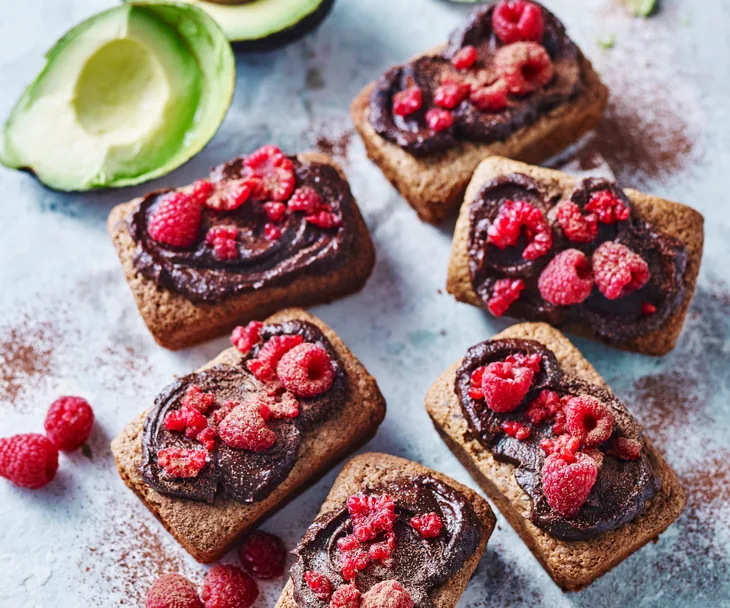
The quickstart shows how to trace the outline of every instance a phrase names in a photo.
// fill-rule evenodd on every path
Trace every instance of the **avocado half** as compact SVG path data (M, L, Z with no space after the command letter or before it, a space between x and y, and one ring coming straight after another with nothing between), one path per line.
M126 4L96 15L73 28L46 54L46 65L13 108L0 137L0 160L5 166L32 171L41 182L56 190L74 191L134 185L169 173L199 152L217 131L231 102L235 81L235 63L232 50L221 28L204 12L186 3Z
M279 47L296 40L315 28L324 20L334 4L334 0L180 0L203 10L216 20L235 47L241 50L266 50Z

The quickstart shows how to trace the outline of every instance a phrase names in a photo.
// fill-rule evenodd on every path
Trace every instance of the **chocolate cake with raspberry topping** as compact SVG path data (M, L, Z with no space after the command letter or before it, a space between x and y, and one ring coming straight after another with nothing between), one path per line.
M447 44L400 66L391 68L360 94L353 104L352 113L369 155L383 170L423 219L434 221L441 219L456 205L469 180L463 173L472 172L481 159L494 153L534 161L542 160L559 151L596 123L605 105L607 93L578 48L567 35L561 22L542 5L526 0L501 0L495 4L475 9L465 25L452 33ZM449 164L452 168L450 179L446 174Z
M689 207L621 188L606 179L593 178L578 180L558 171L539 168L500 158L491 158L481 163L469 187L455 231L446 289L458 299L483 308L493 315L532 321L542 321L619 347L657 355L665 354L674 347L695 288L703 244L703 217Z
M381 608L385 606L412 608L454 607L485 547L494 525L494 517L486 502L472 491L444 476L415 463L383 454L365 454L350 461L336 481L318 516L294 551L297 559L291 571L291 578L276 607L338 607Z
M302 305L330 300L361 288L374 265L374 251L370 237L342 171L325 155L286 156L278 147L269 145L214 168L209 177L177 190L158 191L114 209L109 217L109 229L142 316L156 339L162 346L177 349L230 330L235 324L262 317L288 305Z
M442 438L501 510L557 584L572 591L584 587L666 529L681 514L687 497L673 471L645 436L640 425L592 367L559 331L543 323L526 323L509 328L498 335L469 349L464 358L449 368L431 387L426 398L426 408Z

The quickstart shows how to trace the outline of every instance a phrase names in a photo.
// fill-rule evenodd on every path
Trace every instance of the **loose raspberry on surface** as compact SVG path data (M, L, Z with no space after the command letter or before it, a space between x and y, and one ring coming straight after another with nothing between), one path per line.
M276 435L266 424L271 414L265 405L254 402L245 402L232 409L219 425L218 434L222 441L232 448L242 449L255 452L263 451L271 447L276 442Z
M609 448L606 453L610 455L615 456L623 460L627 460L631 461L639 459L642 451L642 443L637 440L624 437L618 437Z
M561 434L554 438L540 440L539 445L546 455L551 455L555 454L567 462L573 462L576 460L575 455L580 449L580 439L567 434Z
M257 531L246 537L239 549L239 556L242 568L249 574L257 579L266 580L280 577L284 572L286 561L286 549L280 538L272 534L261 531Z
M210 570L203 581L202 596L205 608L248 608L252 606L258 596L258 589L255 581L239 568L231 565L217 565Z
M264 226L264 237L269 241L276 241L281 237L283 233L280 227L275 224L271 223L266 223Z
M246 179L240 179L236 180L228 180L217 183L215 192L205 200L205 206L214 211L232 211L243 205L251 197L251 184Z
M419 110L422 105L422 93L421 89L415 86L413 86L394 94L393 101L393 114L400 116L407 116Z
M266 216L270 221L275 222L280 222L284 217L286 215L287 207L284 203L271 201L263 204L262 207Z
M281 357L276 369L278 377L286 389L300 397L313 397L329 390L334 380L335 373L330 356L321 345L310 343L303 343L293 348Z
M517 244L523 229L528 243L521 255L526 260L534 260L545 255L552 248L552 231L541 210L524 201L515 201L507 200L501 206L498 215L489 227L487 231L489 243L502 250Z
M430 512L419 516L412 517L410 520L411 525L419 534L423 538L429 539L438 537L441 533L443 528L443 523L441 518L436 512Z
M502 0L496 5L492 17L492 26L495 33L502 42L509 44L520 41L530 41L539 42L542 38L544 30L544 18L541 8L534 3L523 0Z
M386 532L384 540L380 542L373 543L369 546L368 551L369 558L373 561L379 562L383 564L388 564L388 561L392 555L396 545L394 532Z
M511 363L517 366L526 367L528 368L536 374L541 371L542 357L539 353L526 354L522 353L509 354L505 359L505 362Z
M477 51L475 47L471 45L467 45L458 50L451 60L452 64L457 70L466 70L471 68L475 63L477 59Z
M547 389L543 389L535 400L529 404L525 413L525 418L534 425L539 424L555 415L562 407L560 398L556 392Z
M573 436L577 438L587 447L596 447L609 439L613 431L614 419L612 412L607 406L591 396L583 395L575 397L568 398L564 409L566 416L566 430Z
M435 132L439 132L448 129L453 125L454 121L453 115L447 110L440 108L432 108L427 111L425 116L427 125Z
M191 408L183 407L186 417L186 423L185 434L190 438L194 438L207 427L207 420L203 414L197 410Z
M230 414L240 403L236 401L228 401L223 403L220 407L213 412L213 423L217 428L229 413Z
M211 451L214 449L216 441L217 434L214 428L210 427L206 427L195 436L195 439L204 446L206 450Z
M531 431L530 427L516 420L508 420L503 422L501 427L505 434L518 440L523 441L530 437Z
M272 381L275 377L277 365L283 356L292 349L304 342L303 336L296 335L279 335L269 338L259 351L256 358L247 362L248 369L253 373L256 378L263 382Z
M371 561L368 551L361 549L357 549L355 550L343 552L340 557L340 564L342 577L346 580L351 582L355 580L357 572L364 570L369 565Z
M290 211L296 212L300 211L309 214L313 214L322 208L324 203L320 195L312 188L308 186L303 186L296 189L287 204Z
M551 59L545 48L534 42L515 42L499 49L495 55L495 65L500 78L504 80L510 93L521 96L531 94L545 87L552 79L554 75L554 67Z
M157 462L167 475L172 477L187 478L196 478L205 465L208 457L206 450L174 448L165 448L157 451Z
M484 397L481 386L486 366L481 366L473 371L470 377L470 387L468 392L470 397L476 400L483 399Z
M294 190L296 181L293 162L277 146L271 145L266 145L251 153L244 161L244 166L249 172L246 179L252 190L252 196L258 200L262 200L278 202L284 202L291 196Z
M608 190L598 191L593 193L585 207L587 211L596 213L599 222L606 224L613 224L619 221L624 221L629 219L630 213L630 209L612 192Z
M503 279L499 279L495 282L492 294L487 303L488 309L494 316L499 317L505 313L514 302L518 300L521 293L524 289L525 285L523 279L514 279L507 278Z
M32 489L38 489L48 484L55 476L58 466L58 451L55 445L46 437L40 434L21 434L5 438L0 438L0 476L7 479L17 486Z
M161 243L177 247L188 247L195 243L200 227L202 214L200 205L194 201L188 196L180 192L172 192L162 197L150 217L148 222L147 231L151 238Z
M88 440L94 421L94 416L92 408L86 400L80 397L72 396L63 396L52 403L47 413L44 424L47 437L62 451L72 451L78 449Z
M210 181L203 179L198 179L191 186L188 195L192 201L200 205L205 205L208 199L213 195L215 188Z
M575 249L568 249L557 254L543 270L538 280L538 288L543 299L552 304L561 306L579 304L589 297L593 287L593 274L590 261L584 253Z
M187 388L180 405L199 411L198 412L205 414L215 403L215 393L205 392L197 385L193 384Z
M594 460L585 454L577 453L574 462L567 462L561 458L559 454L552 454L547 457L542 469L542 487L549 506L555 511L566 518L575 516L586 501L597 478L598 469Z
M165 415L163 422L164 425L167 430L173 432L182 432L185 430L187 423L187 410L182 408L181 409L168 411Z
M353 521L353 534L359 542L366 542L375 539L380 533L392 531L395 520L395 505L393 500L388 494L378 495L368 495L359 493L349 497L347 504L350 516Z
M645 301L642 305L641 314L646 317L654 315L656 313L657 309L656 305Z
M473 90L470 95L470 101L477 109L483 112L496 112L505 108L508 103L508 88L506 82L500 79L490 85Z
M601 293L610 300L621 298L644 286L650 280L650 272L647 262L626 246L612 241L608 241L601 244L593 254L593 269L596 285Z
M360 604L361 595L359 591L353 584L349 584L340 587L333 593L329 604L329 608L358 608Z
M571 201L562 201L557 206L557 220L565 235L570 241L582 243L590 243L595 239L598 233L598 216L594 213L582 214L579 206L575 203Z
M453 109L466 99L470 92L471 87L468 83L451 80L447 80L440 85L434 92L434 103L442 108L449 109Z
M234 329L231 335L231 344L239 350L244 355L248 353L260 340L260 332L263 327L263 323L259 321L251 321L245 326L239 326Z
M339 227L341 224L341 220L339 216L330 210L323 209L316 213L305 217L305 220L309 223L323 229L330 229Z
M518 407L530 389L535 373L529 368L506 362L496 362L487 365L482 377L482 391L487 407L498 413L507 413Z
M304 574L304 578L308 586L314 593L318 599L325 602L329 601L332 594L332 585L330 580L322 573L314 571L306 571Z
M376 584L366 593L361 598L360 608L414 608L415 604L412 598L408 592L398 581L392 580L386 580Z
M268 400L267 404L269 408L271 417L276 419L289 418L294 418L298 416L299 412L299 402L295 396L287 390L284 393Z
M186 578L178 574L165 574L156 580L148 592L145 605L145 608L203 608L203 604L199 597L195 586Z

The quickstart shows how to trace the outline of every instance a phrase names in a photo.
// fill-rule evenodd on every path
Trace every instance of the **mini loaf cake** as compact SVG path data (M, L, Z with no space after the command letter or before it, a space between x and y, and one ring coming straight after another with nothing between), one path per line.
M431 387L426 397L426 407L439 434L501 511L557 584L568 591L583 588L665 530L680 515L686 503L686 495L673 471L644 435L642 428L581 353L557 330L546 324L525 323L508 328L502 333L469 349L465 357L447 370Z
M507 315L521 320L542 321L622 348L653 355L664 355L675 347L695 288L703 247L703 216L689 207L631 190L624 190L604 178L577 179L563 173L496 157L481 162L468 188L455 231L446 289L459 300L485 309L495 316Z
M302 306L331 300L361 289L371 272L375 258L371 238L342 172L326 155L310 153L288 158L276 147L270 145L214 168L208 179L197 181L185 189L156 191L112 209L107 225L142 317L159 345L176 350L225 333L237 325L292 305Z
M385 403L376 383L338 337L323 322L301 310L291 309L233 331L234 345L198 371L177 380L159 394L153 408L134 420L111 444L121 478L193 557L202 562L211 562L222 556L239 538L373 436L385 416Z
M277 603L276 608L379 608L388 607L411 608L454 608L485 549L495 524L495 518L487 502L473 491L443 475L413 462L385 454L367 453L352 459L337 478L318 516L294 551L296 561L291 571L291 578Z
M367 85L351 104L351 115L369 156L425 221L439 222L460 204L469 179L481 160L495 154L537 163L556 154L596 125L605 107L609 93L579 49L567 35L561 22L540 4L523 0L504 0L475 10L464 27L453 32L448 42L407 63L387 70L378 81Z

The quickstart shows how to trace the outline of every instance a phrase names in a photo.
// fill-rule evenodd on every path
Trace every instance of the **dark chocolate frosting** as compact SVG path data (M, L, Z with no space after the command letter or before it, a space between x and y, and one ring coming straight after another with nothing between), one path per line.
M396 505L395 549L387 565L373 563L358 573L355 583L362 594L378 583L387 580L396 580L409 592L417 608L432 608L434 605L429 596L429 591L449 580L475 552L480 541L480 532L477 518L472 506L465 496L450 486L429 476L419 476L411 478L401 478L394 482L367 490L366 494L388 494ZM296 606L312 608L326 608L328 604L317 598L304 579L304 572L316 571L325 575L335 588L348 583L341 577L337 541L352 532L352 525L346 505L337 510L326 513L316 518L293 553L298 557L291 571ZM412 517L435 511L440 516L444 526L438 538L424 539L412 527L409 522Z
M184 434L167 430L163 423L166 413L181 408L181 401L188 387L195 384L204 392L215 393L217 407L228 401L242 402L262 391L263 386L246 367L246 362L258 354L261 345L255 346L237 365L220 365L182 377L161 392L146 419L142 441L142 476L147 483L162 494L209 502L213 502L217 495L224 495L244 503L256 502L268 496L288 475L296 463L302 439L320 422L330 417L344 406L348 392L347 380L342 363L332 345L319 328L309 322L293 320L278 324L266 324L261 331L263 342L275 335L301 335L305 341L321 345L329 353L335 372L332 387L320 395L310 398L299 398L299 416L289 419L270 419L267 424L277 435L272 447L260 452L231 448L218 439L208 462L195 478L184 479L167 476L157 463L157 454L160 449L175 447L191 449L199 446ZM207 418L212 419L214 412L210 411Z
M272 242L264 236L264 227L268 220L259 201L249 200L233 211L204 211L196 244L189 248L173 247L157 241L148 234L147 225L160 200L169 190L148 193L129 217L130 234L137 244L133 263L139 272L160 286L174 291L194 301L216 302L231 296L256 290L266 286L286 284L303 274L323 274L342 264L352 238L355 222L355 203L347 183L332 165L314 162L301 163L296 157L290 157L295 167L296 187L307 186L313 188L342 221L337 228L325 229L306 221L304 212L288 213L280 226L283 235ZM210 247L205 244L204 236L210 228L219 225L239 227L238 256L231 260L217 260ZM209 179L214 182L241 179L244 175L243 156L214 168Z
M562 198L562 193L550 193L544 185L524 174L515 173L500 176L485 184L469 206L470 229L468 246L469 268L473 288L486 306L493 293L495 281L504 278L518 278L524 281L525 289L507 311L507 315L522 320L547 322L554 326L579 326L582 331L606 342L619 344L660 328L681 304L685 294L684 278L687 256L686 247L681 241L657 230L650 224L635 218L632 212L628 220L609 224L599 223L598 236L591 243L579 243L568 240L557 223L554 210ZM583 303L567 306L557 306L544 301L538 289L538 280L541 272L558 252L568 249L577 249L589 256L605 241L614 241L626 246L647 262L652 277L642 288L615 300L605 298L595 286L591 295ZM521 254L526 244L523 235L516 245L502 250L489 243L487 231L499 213L500 207L507 200L524 201L541 210L552 226L553 246L547 254L532 261L524 260ZM589 178L581 181L569 196L582 210L594 192L608 190L631 210L631 203L625 193L613 183L603 178ZM651 315L642 315L643 303L653 304L657 310Z
M446 50L442 54L422 56L404 65L391 68L380 77L371 96L370 111L370 122L378 134L416 156L428 156L456 147L462 141L471 141L485 144L505 140L518 130L534 123L543 115L578 96L584 89L580 50L568 37L563 26L555 16L543 7L545 27L541 43L550 55L555 71L553 79L542 89L527 96L509 95L507 108L496 112L481 112L467 99L451 111L455 122L451 128L438 132L429 129L425 120L425 112L433 106L433 94L444 78L467 81L476 86L490 84L497 79L494 67L494 57L497 50L504 45L494 33L492 27L493 6L477 8L471 15L466 25L452 33ZM421 109L406 117L394 115L392 109L394 94L415 84L422 90L423 100ZM474 68L467 73L456 69L450 59L466 44L477 48L478 58Z
M496 460L514 465L516 481L532 499L531 522L560 540L585 540L614 529L638 516L643 511L645 504L660 490L660 482L644 450L638 460L626 461L604 453L603 463L587 500L575 517L565 518L551 509L542 490L541 473L546 456L539 444L541 440L552 437L551 422L546 421L533 428L529 438L521 441L502 432L501 425L505 420L522 420L527 405L536 398L543 389L555 391L560 396L590 395L611 409L614 419L613 435L605 444L610 445L618 436L641 441L644 435L639 424L616 397L605 389L564 373L553 352L539 342L519 339L488 340L470 348L457 372L455 390L472 433L481 445L492 452ZM476 369L493 362L502 361L510 354L539 354L542 358L541 371L535 375L531 388L520 406L509 414L498 414L487 407L482 400L475 400L469 394L471 373Z

